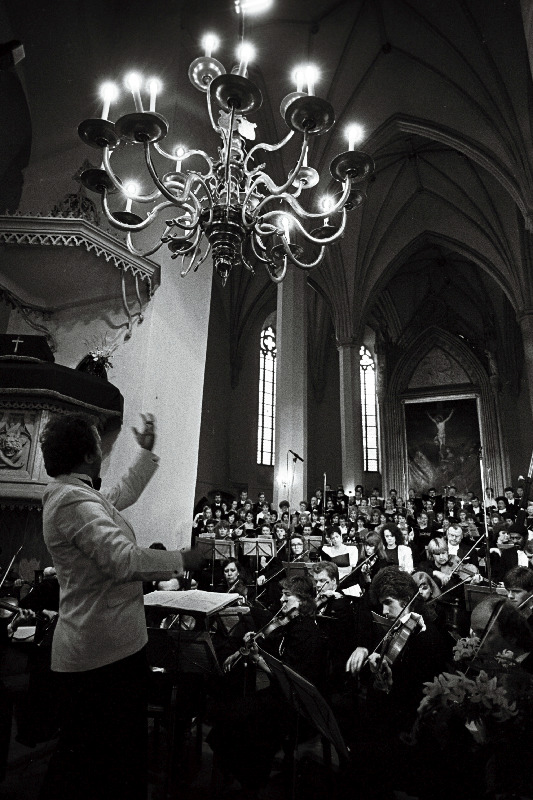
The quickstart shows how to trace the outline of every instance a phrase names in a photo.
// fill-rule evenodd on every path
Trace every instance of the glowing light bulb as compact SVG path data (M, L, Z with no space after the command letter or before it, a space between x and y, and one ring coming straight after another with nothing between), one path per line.
M202 45L204 49L204 53L206 57L211 57L214 50L216 50L219 45L219 39L213 34L206 34L202 40Z
M239 58L239 66L237 74L241 76L246 77L247 73L247 67L250 60L252 60L255 54L255 50L252 45L246 42L243 42L238 49L237 54Z
M141 112L143 111L142 101L140 94L140 90L142 83L142 77L139 73L131 72L125 77L125 86L131 91L135 103L136 111Z
M292 79L296 85L296 92L303 92L303 88L305 83L306 77L306 65L300 65L293 70L292 75Z
M319 72L317 68L313 65L307 65L305 69L305 77L307 84L307 91L308 95L314 95L314 85L319 77Z
M353 123L346 127L346 136L348 140L348 149L351 151L355 149L355 145L363 141L364 137L364 129L359 123Z
M161 90L162 86L161 82L157 78L153 78L147 81L147 87L149 91L150 95L150 104L149 108L150 112L154 112L156 104L156 98L158 94Z
M118 87L113 82L105 82L100 88L100 96L104 101L101 118L107 120L111 103L118 97Z
M176 157L176 172L181 172L181 165L183 157L186 151L185 147L183 145L179 145L175 147L174 153Z
M126 209L125 207L126 212L131 212L133 198L138 194L139 190L139 186L135 181L131 181L126 183L124 187L124 191L127 196Z
M290 244L290 220L288 216L283 216L282 219L282 225L284 232L284 236L287 242L287 244Z
M331 196L327 195L321 199L320 205L325 213L330 212L333 208L335 204L334 200ZM324 222L324 226L327 226L329 222L329 218L325 216Z
M235 0L235 10L237 14L242 13L252 14L261 12L269 8L272 4L272 0Z

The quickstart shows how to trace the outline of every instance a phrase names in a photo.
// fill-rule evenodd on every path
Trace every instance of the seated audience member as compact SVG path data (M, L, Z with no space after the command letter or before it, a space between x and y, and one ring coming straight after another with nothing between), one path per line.
M414 551L414 560L417 562L423 559L425 554L425 548L433 535L433 527L426 511L422 511L418 516L416 521L416 525L414 529L415 536L413 545Z
M356 565L358 560L358 550L354 547L345 545L342 539L342 535L339 528L334 527L329 530L330 545L323 545L320 551L320 555L323 561L329 561L335 563L338 568L340 577L343 578L350 574L350 573Z
M509 570L504 577L503 582L507 592L508 601L517 609L526 620L533 634L533 570L526 567L518 566Z
M412 573L414 568L411 548L403 544L403 536L401 530L395 525L386 524L381 533L386 558L390 565L394 565L399 567L401 571Z

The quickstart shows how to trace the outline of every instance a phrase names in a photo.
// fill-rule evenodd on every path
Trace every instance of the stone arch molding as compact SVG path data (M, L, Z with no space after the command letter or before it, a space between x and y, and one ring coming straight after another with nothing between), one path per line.
M381 418L384 490L388 492L390 488L397 488L407 494L408 470L404 407L406 399L437 399L449 397L475 397L477 401L485 475L490 475L490 484L500 494L509 481L509 462L501 431L498 396L498 389L480 360L461 338L435 326L420 333L405 345L404 351L388 380L381 409Z

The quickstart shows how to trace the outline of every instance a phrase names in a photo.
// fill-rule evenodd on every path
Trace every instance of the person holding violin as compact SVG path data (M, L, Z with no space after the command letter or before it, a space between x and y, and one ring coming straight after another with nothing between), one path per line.
M387 624L376 631L373 646L358 646L348 660L346 669L354 676L360 676L367 684L366 708L361 716L362 731L356 731L355 770L360 785L365 787L365 797L392 796L392 789L401 788L401 774L407 760L398 735L410 729L423 694L424 682L431 679L444 668L446 657L441 638L433 622L428 619L416 583L410 575L395 566L388 566L381 570L372 581L370 592L371 603L381 612Z
M337 565L332 562L323 561L314 564L311 570L311 576L315 582L316 592L317 618L319 626L328 638L329 650L329 673L328 688L339 688L344 682L346 661L355 646L355 618L353 608L349 599L338 590L339 580L339 571Z
M517 566L508 571L505 575L503 581L507 594L508 601L518 610L525 619L532 633L533 633L533 571L527 567Z
M245 702L234 703L222 711L206 740L214 751L216 762L227 781L232 775L239 780L244 790L250 793L257 791L268 779L274 756L290 730L292 716L287 714L287 707L277 683L272 682L270 686L259 691ZM315 586L308 576L295 576L281 581L282 595L280 613L260 635L247 633L248 659L268 675L269 669L258 648L258 644L319 688L323 688L326 678L327 641L316 622ZM243 656L237 652L224 661L224 672L231 671Z

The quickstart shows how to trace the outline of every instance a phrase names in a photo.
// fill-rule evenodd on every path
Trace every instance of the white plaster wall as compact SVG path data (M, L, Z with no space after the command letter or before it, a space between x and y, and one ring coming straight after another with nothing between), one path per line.
M144 310L144 322L135 325L130 341L124 341L125 315L120 302L116 300L68 308L56 313L48 325L57 341L56 363L73 368L88 350L87 343L108 333L108 341L117 338L119 345L113 357L113 368L109 374L110 381L119 388L124 397L124 421L121 431L106 437L102 477L108 485L119 478L134 458L137 446L130 428L140 424L140 412L153 412L157 419L157 440L154 450L161 458L160 468L138 503L125 513L133 524L140 544L147 545L154 541L162 541L169 549L189 545L196 478L212 269L210 261L197 273L181 279L176 262L162 264L161 284ZM15 333L35 333L14 310L8 322L7 331ZM58 258L68 258L69 251L58 250ZM102 260L102 269L116 269L106 263Z

